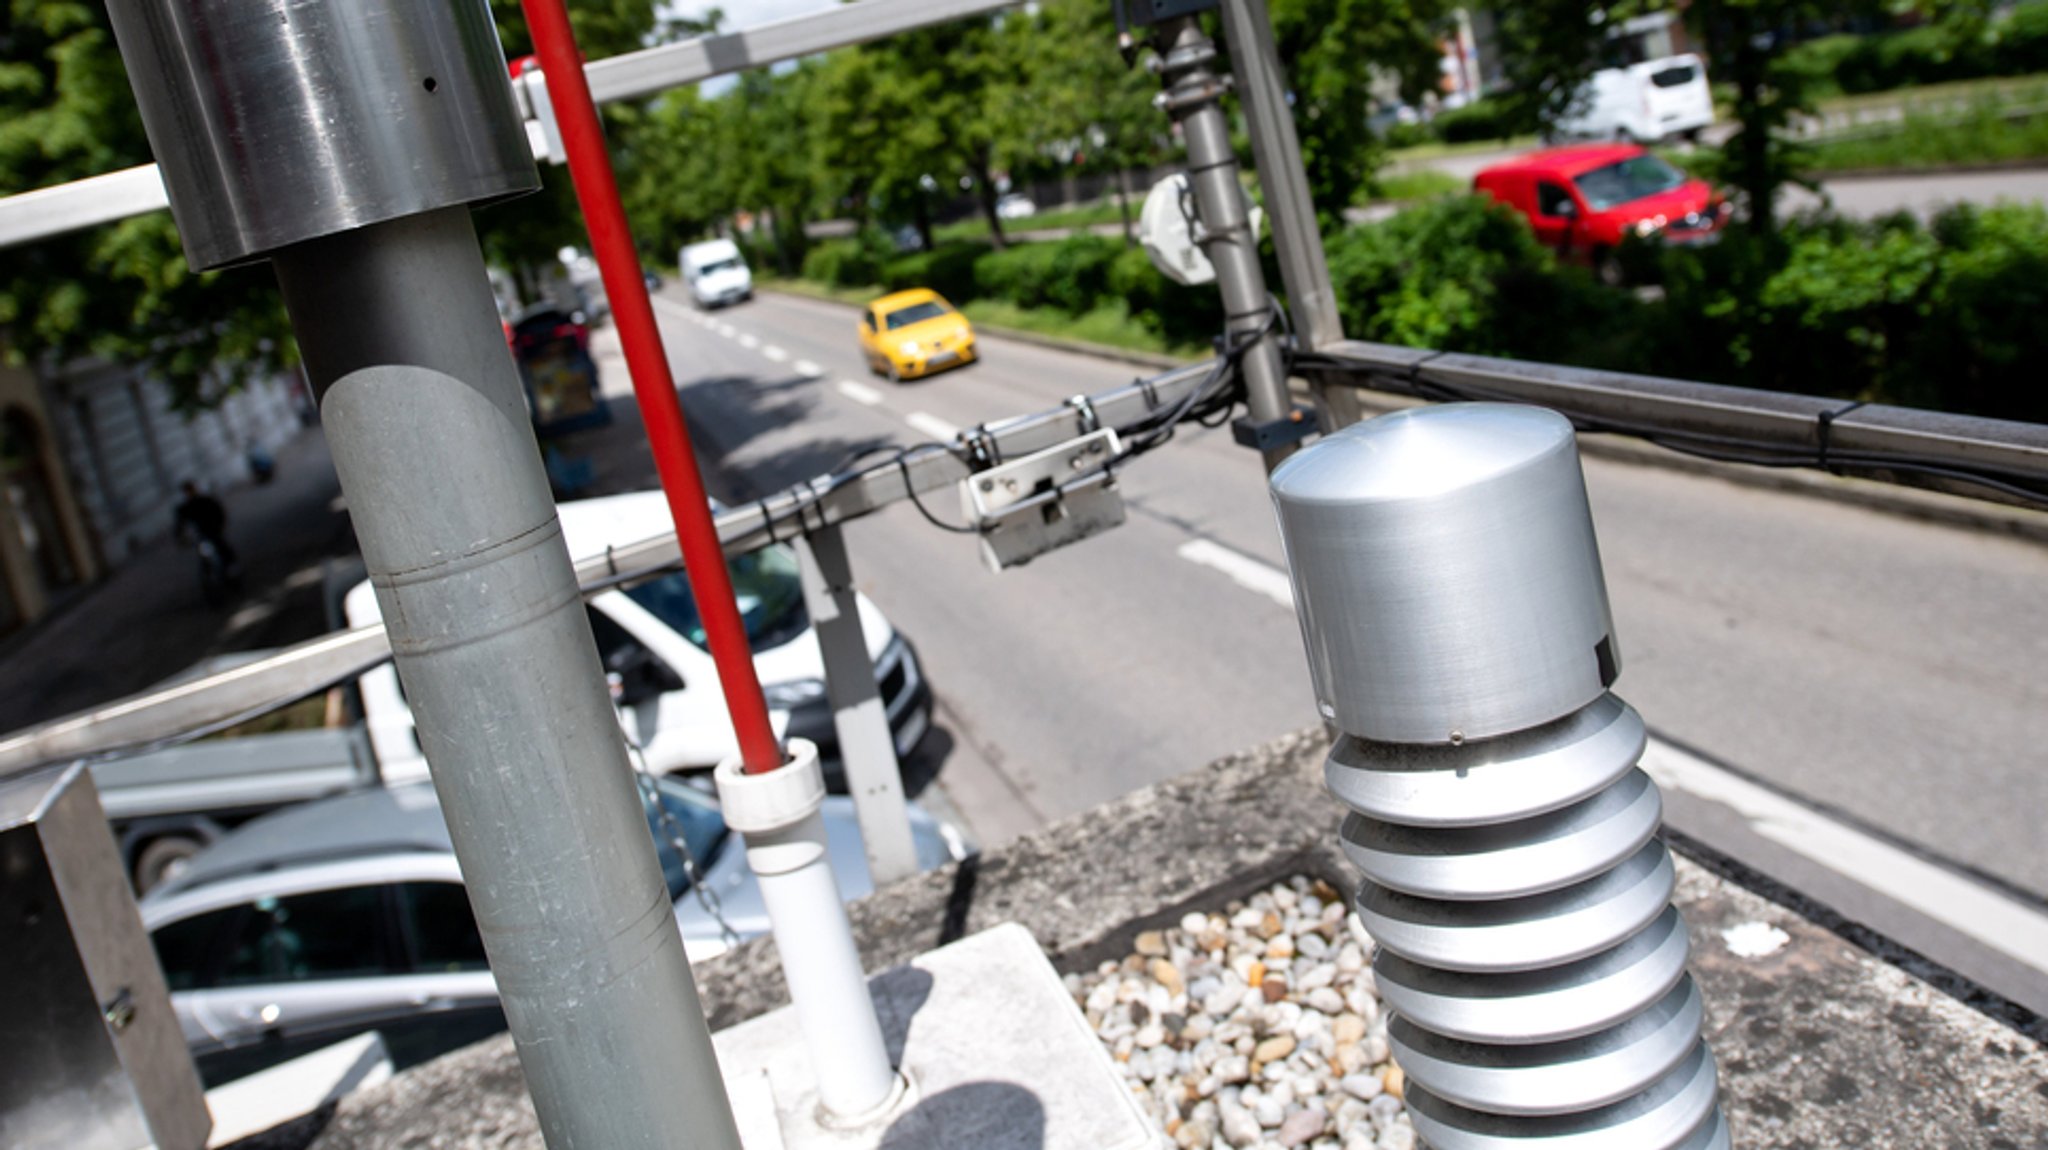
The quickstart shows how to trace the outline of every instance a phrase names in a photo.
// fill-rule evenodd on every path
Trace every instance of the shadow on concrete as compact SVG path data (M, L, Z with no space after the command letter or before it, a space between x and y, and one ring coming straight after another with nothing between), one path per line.
M975 1150L1044 1150L1046 1121L1043 1105L1035 1094L1015 1084L995 1082L970 1082L921 1100L882 1135L880 1150L953 1150L971 1147Z
M929 999L934 983L932 974L913 966L907 965L890 970L871 979L870 988L891 1065L901 1067L910 1027L916 1014Z

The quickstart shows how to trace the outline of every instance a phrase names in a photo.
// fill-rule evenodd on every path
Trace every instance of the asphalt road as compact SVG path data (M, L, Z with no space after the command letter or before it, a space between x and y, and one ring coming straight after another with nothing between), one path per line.
M2039 909L2048 887L2040 827L2048 807L2047 546L1692 474L1588 458L1586 466L1625 666L1617 688L1661 734L1870 837ZM1113 532L999 576L982 568L974 540L936 530L906 505L859 522L849 532L859 584L918 644L941 699L938 782L983 841L998 841L1316 720L1258 462L1219 431L1192 430L1124 472L1130 522ZM927 439L1130 380L1135 369L1105 360L985 337L985 362L921 382L893 385L868 375L854 347L850 309L772 295L705 318L671 298L658 303L686 408L719 464L714 483L739 499L814 475L863 447ZM1725 809L1674 794L1672 823L1748 854ZM951 496L928 501L932 514L951 520L959 510ZM1757 839L1756 853L1770 862L1786 852ZM1854 906L1860 896L1845 888L1829 901Z

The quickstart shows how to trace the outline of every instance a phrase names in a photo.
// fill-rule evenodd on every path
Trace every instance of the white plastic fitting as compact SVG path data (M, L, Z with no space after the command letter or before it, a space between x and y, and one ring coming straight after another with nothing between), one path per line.
M722 763L714 773L726 822L745 837L747 859L759 882L794 1007L809 1048L822 1108L840 1125L852 1125L887 1111L897 1098L900 1080L892 1067L829 858L825 828L820 812L825 793L817 748L805 739L788 740L789 762L778 770L749 776L738 758Z

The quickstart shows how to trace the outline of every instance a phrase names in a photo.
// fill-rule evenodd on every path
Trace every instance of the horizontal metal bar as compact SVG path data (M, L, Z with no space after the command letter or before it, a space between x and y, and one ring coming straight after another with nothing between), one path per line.
M807 15L728 33L705 36L606 58L585 65L593 99L600 104L648 96L679 86L891 36L898 33L1015 7L1021 0L862 0ZM155 164L150 164L0 198L0 250L167 208L169 202Z
M1828 456L1854 470L1882 470L1884 461L1989 473L2026 482L2048 482L2048 426L1672 379L1345 340L1319 351L1318 364L1302 370L1334 382L1427 397L1441 397L1431 386L1462 394L1539 404L1599 423L1606 429L1653 438L1812 455L1812 465L1819 465L1824 423ZM1983 494L1957 485L1958 494Z
M908 31L1016 6L1021 0L859 0L806 15L727 33L706 36L619 55L587 64L586 73L594 101L603 103L652 95L678 86L884 38Z
M951 486L971 472L960 456L976 440L997 459L1026 455L1093 431L1082 411L1092 409L1100 425L1128 429L1175 405L1213 373L1214 361L1180 368L1091 396L1086 406L1075 404L1014 418L963 433L953 450L930 449L856 472L821 477L719 515L715 524L727 555L740 555L820 527L852 521L911 496ZM380 623L308 641L221 673L140 694L0 737L0 776L47 762L112 754L155 745L281 707L331 685L350 680L389 659L391 650ZM612 549L577 565L576 575L586 597L680 563L680 549L672 532Z
M156 165L149 164L0 198L0 249L51 237L167 208L168 197Z

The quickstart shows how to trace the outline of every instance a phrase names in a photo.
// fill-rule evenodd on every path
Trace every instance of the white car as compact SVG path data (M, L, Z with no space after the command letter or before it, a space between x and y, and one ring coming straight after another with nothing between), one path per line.
M649 769L659 773L708 770L737 752L737 743L687 579L680 571L590 598L588 608L601 659L612 677L628 732L645 753ZM734 587L777 733L804 738L818 744L829 786L845 791L831 711L825 695L822 655L803 600L796 556L790 548L777 544L731 561ZM858 597L859 615L899 757L908 757L930 729L931 692L913 649L866 596ZM666 499L659 490L564 503L557 508L568 548L578 562L673 531ZM426 777L427 767L395 669L387 664L359 679L368 735L384 780L397 782ZM364 581L349 591L343 605L350 626L361 626L382 617L371 585Z
M739 248L731 240L719 239L687 245L679 252L679 268L691 300L700 308L711 308L752 299L751 272Z
M165 973L182 1032L208 1084L219 1084L373 1028L382 1034L397 1066L410 1065L500 1031L506 1024L433 787L418 783L308 803L255 820L223 838L142 900L141 911ZM739 837L729 832L713 798L678 780L640 778L650 831L689 957L699 961L724 951L722 927L697 897L672 835L680 833L733 932L744 938L767 932L768 918ZM851 901L872 891L872 885L850 799L827 798L824 809L830 861L842 895ZM912 804L909 813L918 864L928 870L969 852L956 831Z
M999 219L1010 220L1027 218L1036 214L1037 208L1034 202L1028 196L1021 193L1011 193L1001 197L996 201L995 212Z
M1596 72L1580 90L1566 116L1552 127L1558 136L1620 140L1647 144L1675 137L1693 137L1714 122L1714 108L1704 63L1697 55L1687 53Z

